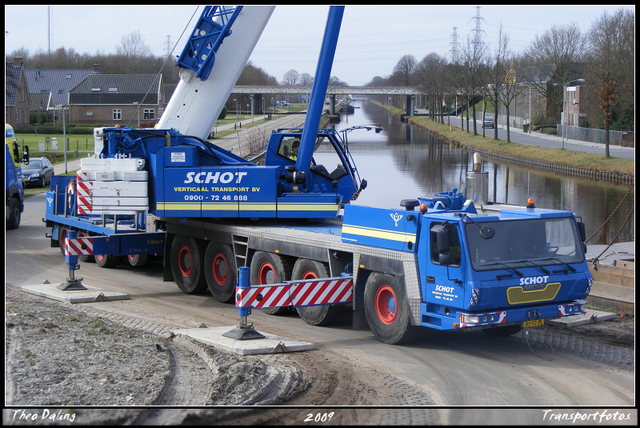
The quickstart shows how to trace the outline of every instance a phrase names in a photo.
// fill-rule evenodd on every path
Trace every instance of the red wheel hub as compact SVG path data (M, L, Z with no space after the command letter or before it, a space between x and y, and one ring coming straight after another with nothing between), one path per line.
M189 277L193 269L193 262L192 255L188 247L184 246L178 251L178 266L181 273L184 277Z
M276 275L274 267L269 263L265 263L260 266L259 273L259 285L270 284L276 284Z
M212 266L212 271L213 277L218 286L224 286L228 279L228 264L226 258L221 254L216 254L213 261Z
M387 285L383 285L377 290L375 298L375 307L376 313L381 322L388 325L392 324L395 320L397 315L397 299L395 293L391 287Z

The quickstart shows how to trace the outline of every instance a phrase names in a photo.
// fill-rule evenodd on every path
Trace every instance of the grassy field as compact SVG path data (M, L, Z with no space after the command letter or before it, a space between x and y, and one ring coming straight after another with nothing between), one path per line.
M635 171L634 164L634 159L612 157L606 158L602 155L597 155L557 148L548 148L517 143L504 140L494 140L492 131L487 132L487 136L483 137L481 133L474 135L472 130L469 134L465 130L436 122L426 116L418 116L410 119L410 123L432 130L445 137L455 141L464 147L478 147L494 152L507 154L531 159L564 164L589 169L629 174L633 175ZM392 113L399 115L405 114L405 110L376 103Z

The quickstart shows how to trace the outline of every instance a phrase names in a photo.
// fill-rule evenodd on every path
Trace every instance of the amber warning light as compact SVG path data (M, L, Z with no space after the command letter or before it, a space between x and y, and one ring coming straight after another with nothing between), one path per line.
M527 208L535 208L534 200L533 198L529 198L527 202Z

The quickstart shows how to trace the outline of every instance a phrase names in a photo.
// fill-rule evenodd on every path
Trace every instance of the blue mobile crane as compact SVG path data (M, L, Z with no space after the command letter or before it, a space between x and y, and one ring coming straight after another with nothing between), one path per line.
M354 327L368 325L376 338L391 345L407 342L423 327L440 330L477 328L493 335L510 335L525 327L543 324L548 319L582 313L592 282L585 259L584 225L572 212L526 207L518 208L472 202L455 190L430 197L402 201L399 211L350 205L367 184L358 174L345 139L334 131L318 128L344 8L331 6L304 129L281 129L270 134L264 165L256 165L205 141L273 8L238 6L234 8L207 7L179 61L182 79L156 129L100 128L95 129L96 157L84 160L76 179L55 178L48 193L45 220L51 229L51 245L86 258L93 257L100 266L113 267L125 256L136 266L151 254L163 254L164 280L173 280L185 294L209 291L218 302L236 301L237 307L263 309L274 315L293 308L311 325L329 325L346 307L353 312ZM235 291L240 269L249 269L249 285ZM68 231L76 232L77 239L65 239ZM320 147L332 157L320 157Z

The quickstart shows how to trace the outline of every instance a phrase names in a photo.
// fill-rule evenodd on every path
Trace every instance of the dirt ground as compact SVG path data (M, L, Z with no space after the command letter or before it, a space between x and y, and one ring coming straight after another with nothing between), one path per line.
M206 424L245 425L302 425L305 418L324 418L330 425L371 425L380 423L383 409L370 408L363 412L356 408L343 408L333 414L330 407L309 412L293 407L302 403L307 406L432 405L429 397L418 397L408 403L409 391L415 391L412 385L360 363L346 360L330 351L241 357L164 332L156 334L124 326L75 306L34 296L8 287L6 294L5 402L8 407L3 410L3 425L48 425L57 424L110 425ZM552 327L555 342L567 336L583 338L605 345L634 349L634 315L625 314L610 320L567 329ZM244 405L281 405L277 408L255 406L249 409ZM428 422L438 423L437 416Z

